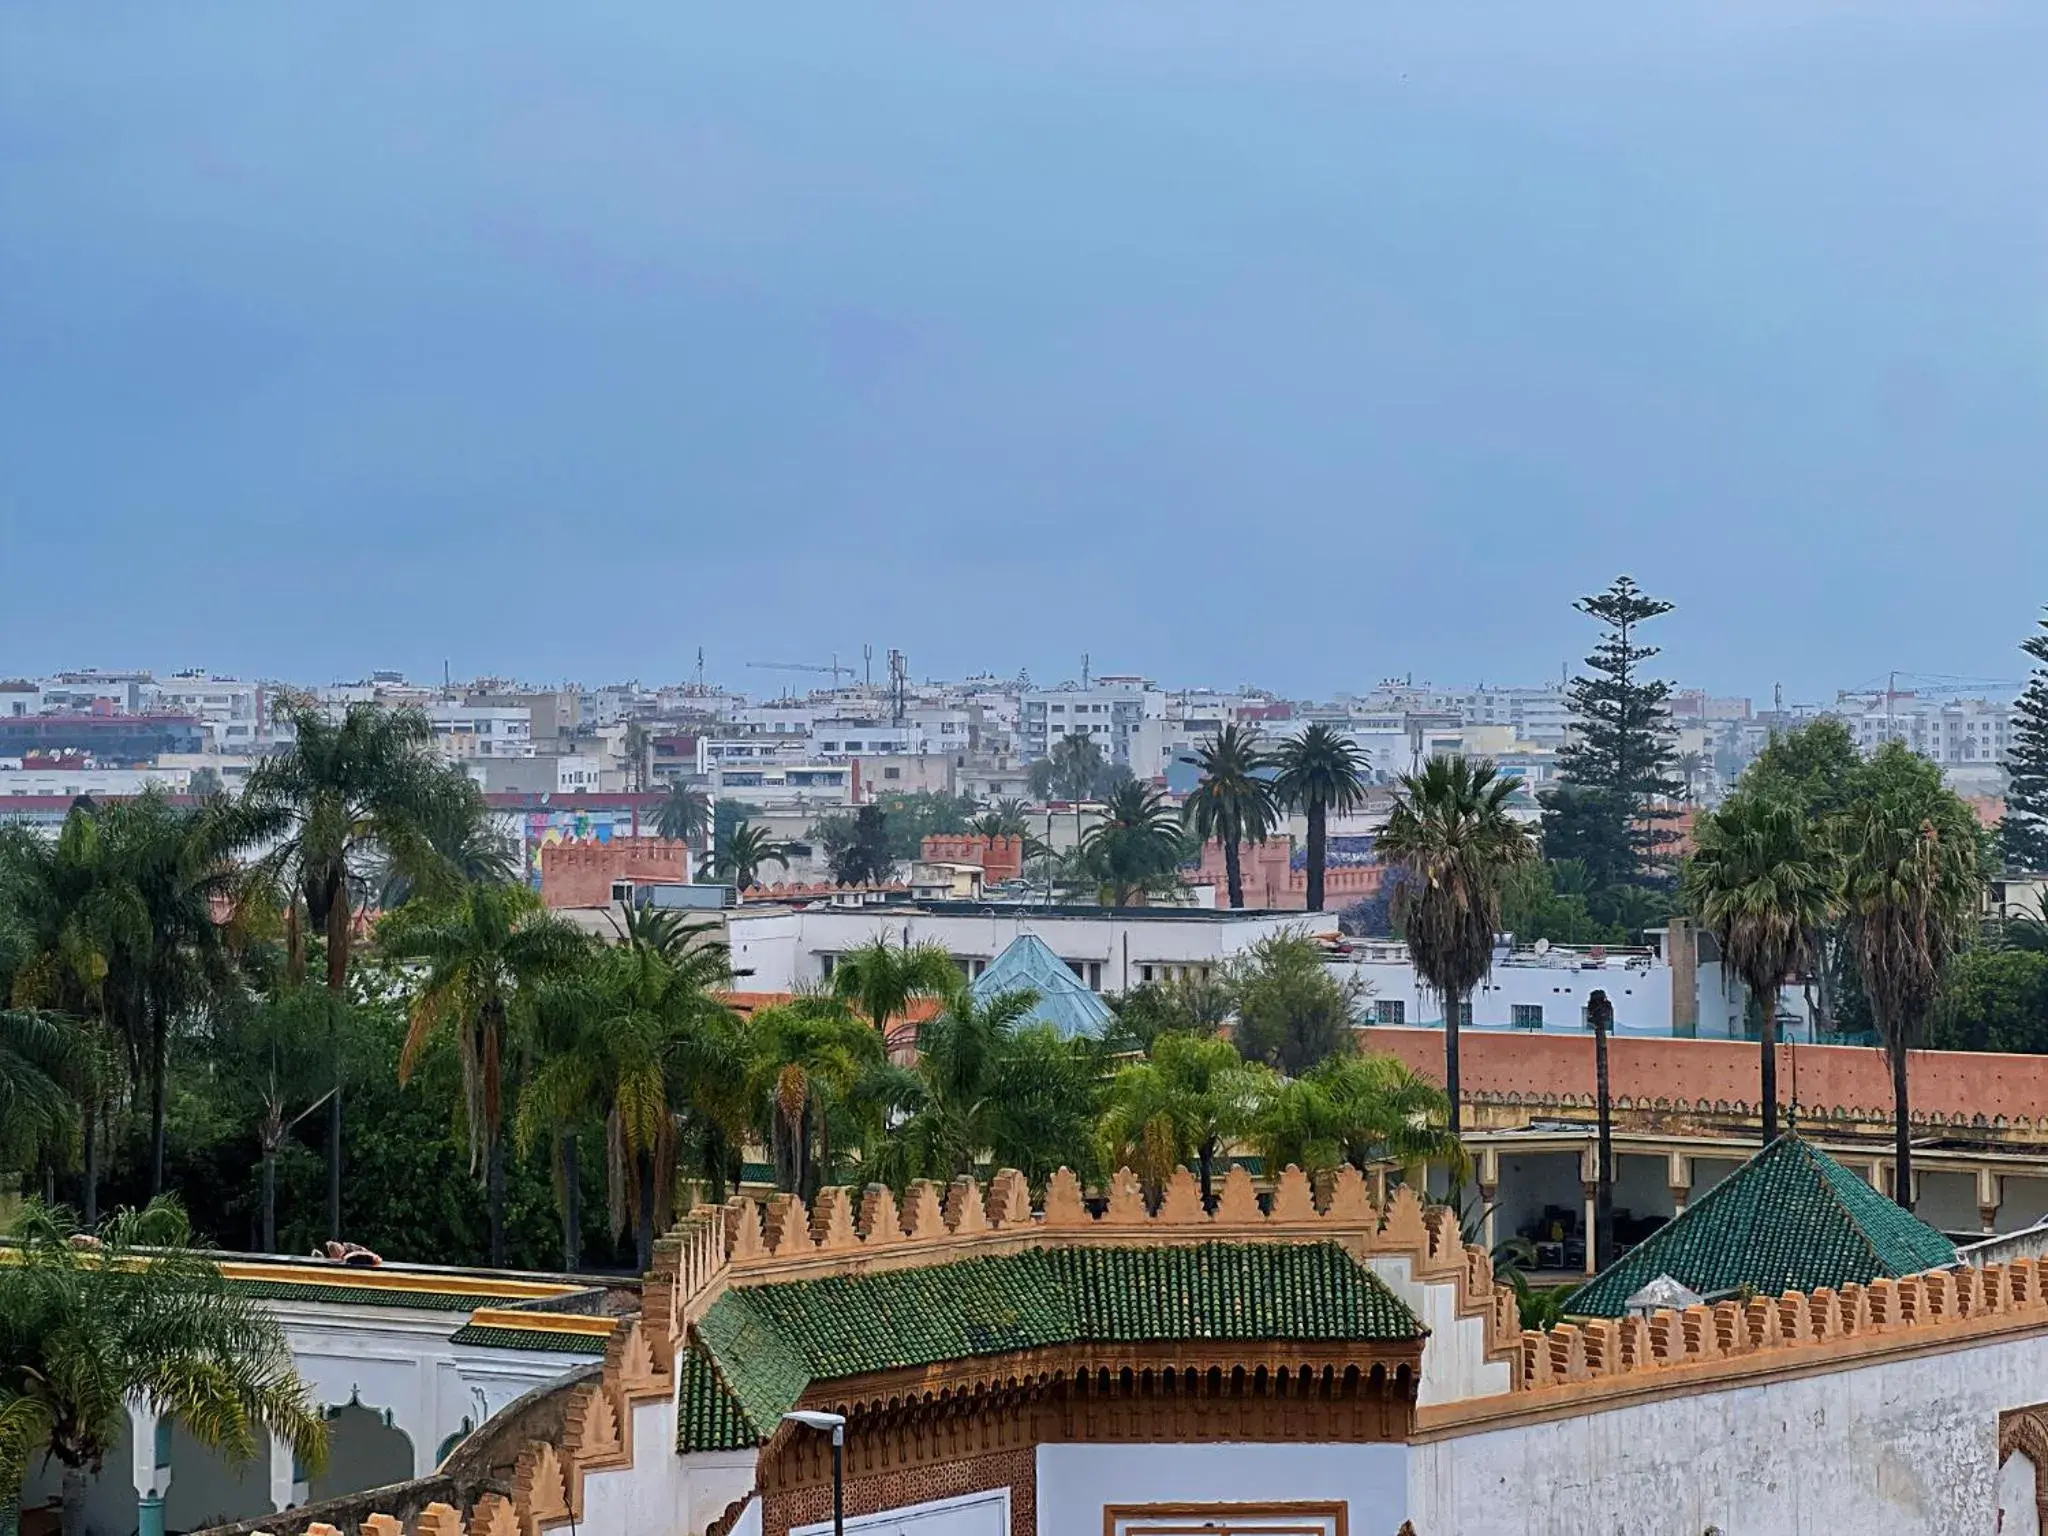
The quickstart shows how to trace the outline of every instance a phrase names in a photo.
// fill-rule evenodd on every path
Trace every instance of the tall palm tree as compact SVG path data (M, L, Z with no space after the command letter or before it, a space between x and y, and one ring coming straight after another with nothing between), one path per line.
M0 1171L13 1172L31 1167L40 1160L69 1154L80 1115L72 1093L84 1067L85 1041L77 1026L51 1013L0 1008Z
M1951 959L1965 944L1978 910L1981 887L1981 831L1968 807L1934 778L1899 775L1896 781L1852 803L1839 826L1842 901L1849 935L1892 1070L1895 1103L1895 1200L1909 1210L1913 1205L1908 1052L1920 1044L1928 1015ZM1889 746L1872 765L1882 768Z
M699 841L712 826L712 806L710 798L705 791L678 780L671 784L656 812L656 830L661 838L682 841Z
M758 1117L756 1123L769 1145L778 1188L810 1202L832 1170L835 1157L855 1149L845 1144L879 1131L883 1101L863 1091L869 1083L887 1072L881 1034L835 999L803 995L791 1002L760 1009L749 1022L749 1092Z
M452 881L506 883L519 878L522 872L521 854L497 822L479 785L452 765L428 779L428 794L419 809L419 826L425 845L436 861L429 868L430 881L443 893ZM372 858L367 883L373 902L388 911L404 904L422 889L416 871L396 865L388 854Z
M743 821L733 827L720 845L700 863L699 877L730 884L743 891L757 885L762 868L771 863L786 870L795 845L773 838L765 829Z
M906 1028L911 1001L928 998L952 1001L966 985L959 966L943 946L932 942L893 946L883 934L837 958L830 979L831 996L859 1011L888 1046L904 1045L913 1037Z
M1613 1005L1604 989L1594 989L1589 995L1587 1005L1588 1023L1595 1037L1596 1117L1596 1182L1594 1231L1589 1235L1595 1270L1602 1269L1615 1258L1613 1193L1615 1174L1612 1141L1611 1081L1608 1043L1613 1023Z
M1394 900L1412 961L1423 980L1443 998L1445 1007L1445 1088L1450 1100L1449 1129L1454 1136L1461 1130L1459 1040L1465 998L1489 974L1499 921L1502 884L1508 868L1536 857L1534 841L1508 808L1521 780L1499 774L1492 762L1437 754L1418 773L1400 776L1393 811L1379 838L1380 857L1403 872Z
M411 907L387 918L379 934L381 946L395 958L420 962L427 970L411 1005L409 1030L399 1060L399 1081L407 1082L427 1042L445 1026L456 1035L473 1172L485 1173L490 1227L490 1264L504 1265L505 1166L502 1130L506 1047L515 997L575 962L588 943L578 929L544 912L536 895L522 886L470 885L450 907L413 915Z
M434 755L432 727L422 711L352 703L337 721L311 699L286 699L277 712L295 733L289 749L261 763L252 774L239 807L252 832L275 843L258 867L287 893L293 972L302 970L305 930L325 934L326 986L339 996L347 992L357 903L372 869L441 891L454 881L428 830L446 800L443 778L450 770ZM343 1104L340 1046L337 1039L328 1131L328 1209L330 1237L340 1238Z
M254 1455L258 1430L268 1430L315 1468L325 1459L326 1424L295 1369L284 1327L261 1303L231 1285L212 1256L194 1244L189 1223L177 1204L161 1198L142 1210L122 1210L103 1225L94 1248L74 1245L77 1229L65 1211L33 1206L16 1222L14 1262L0 1265L0 1509L18 1503L32 1457L45 1452L61 1466L62 1536L85 1536L87 1483L127 1431L130 1401L138 1399L232 1459Z
M1466 1155L1452 1123L1451 1101L1445 1092L1394 1057L1353 1053L1330 1058L1296 1079L1279 1081L1256 1103L1244 1137L1272 1168L1292 1163L1311 1173L1347 1164L1364 1173L1381 1164L1407 1169L1440 1162L1462 1178Z
M1198 839L1220 842L1225 858L1228 900L1231 908L1243 908L1244 896L1240 851L1241 844L1264 842L1279 817L1279 803L1273 782L1263 773L1270 764L1256 729L1228 724L1196 752L1195 761L1203 777L1184 805L1185 818Z
M1803 810L1791 801L1745 791L1700 818L1695 830L1696 852L1686 867L1685 890L1698 920L1718 941L1726 964L1743 979L1760 1033L1762 1132L1766 1145L1778 1136L1777 1015L1779 989L1812 959L1812 936L1830 919L1836 884L1828 852L1808 824Z
M993 838L1012 836L1026 839L1031 835L1025 801L1012 797L1005 797L995 801L969 823L970 830L980 835Z
M1307 824L1306 850L1307 910L1323 911L1327 849L1327 818L1332 811L1342 814L1357 809L1365 801L1367 755L1328 724L1316 722L1299 735L1283 741L1273 756L1278 773L1273 786L1280 801L1303 810Z
M1133 780L1114 789L1105 801L1103 818L1090 828L1080 844L1081 870L1099 885L1098 899L1109 906L1123 906L1149 893L1171 890L1179 887L1178 868L1187 852L1178 815L1162 794Z
M1194 1161L1205 1208L1213 1208L1213 1177L1217 1159L1253 1122L1258 1107L1277 1079L1270 1068L1246 1062L1229 1041L1212 1036L1170 1033L1156 1037L1145 1060L1123 1066L1112 1080L1099 1132L1105 1156L1111 1166L1131 1168L1155 1197L1176 1167Z

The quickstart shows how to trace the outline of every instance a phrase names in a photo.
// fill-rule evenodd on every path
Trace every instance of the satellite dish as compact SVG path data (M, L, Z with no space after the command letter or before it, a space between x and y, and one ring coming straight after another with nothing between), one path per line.
M1550 948L1550 941L1546 938L1538 938L1533 946L1535 954L1542 955L1547 954Z

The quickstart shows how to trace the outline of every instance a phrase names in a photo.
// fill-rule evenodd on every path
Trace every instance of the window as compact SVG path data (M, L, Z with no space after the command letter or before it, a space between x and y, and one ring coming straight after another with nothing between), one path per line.
M883 775L885 780L899 780L901 776L901 768L896 766L886 766Z
M1380 999L1375 1002L1375 1014L1376 1022L1383 1025L1402 1025L1405 1020L1405 1003L1400 999Z
M1544 1021L1543 1006L1539 1004L1515 1004L1510 1006L1511 1023L1515 1028L1540 1029Z
M1149 983L1154 979L1152 966L1147 964L1139 966L1141 983Z

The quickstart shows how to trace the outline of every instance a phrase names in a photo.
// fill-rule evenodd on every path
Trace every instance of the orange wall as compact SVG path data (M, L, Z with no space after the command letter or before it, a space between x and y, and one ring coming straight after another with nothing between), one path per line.
M542 898L549 908L601 907L610 905L613 880L671 884L691 882L691 849L686 842L644 837L628 837L605 842L566 840L541 847Z
M1307 871L1290 869L1291 847L1289 840L1281 838L1239 848L1246 907L1288 911L1307 909ZM1326 869L1325 904L1330 908L1377 895L1386 874L1383 865L1336 866ZM1222 845L1212 840L1204 845L1198 881L1216 885L1219 903L1227 899L1226 871Z
M1617 1098L1755 1103L1761 1054L1754 1042L1610 1037L1610 1091ZM1924 1051L1911 1053L1912 1106L1916 1114L2034 1120L2048 1114L2048 1056ZM1592 1036L1465 1030L1460 1035L1462 1094L1591 1095L1596 1091ZM1888 1062L1882 1052L1865 1046L1779 1046L1779 1095L1808 1111L1861 1110L1888 1118L1893 1104ZM1443 1077L1443 1035L1437 1030L1371 1027L1360 1038L1365 1049L1395 1055L1439 1084Z
M975 834L943 835L936 834L923 838L920 856L927 861L970 863L982 866L986 883L993 884L1021 876L1023 859L1023 839L1014 836L990 838Z

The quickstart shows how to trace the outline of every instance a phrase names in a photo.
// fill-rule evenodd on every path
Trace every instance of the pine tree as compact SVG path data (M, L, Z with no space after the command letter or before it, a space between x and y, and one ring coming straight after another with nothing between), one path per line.
M1651 802L1676 796L1681 788L1671 771L1676 757L1668 711L1669 681L1644 678L1642 669L1660 650L1638 640L1639 626L1672 610L1673 603L1649 597L1625 574L1602 593L1575 601L1575 609L1601 621L1608 630L1585 661L1588 671L1573 679L1569 691L1577 737L1559 753L1560 787L1544 798L1543 828L1546 857L1583 860L1597 889L1639 882L1659 869L1658 846L1664 836Z
M2038 663L2015 707L2015 720L2007 763L2009 778L2005 816L2001 828L2004 862L2009 871L2024 872L2048 871L2048 619L2041 620L2041 632L2023 642L2022 649Z

